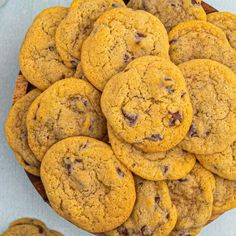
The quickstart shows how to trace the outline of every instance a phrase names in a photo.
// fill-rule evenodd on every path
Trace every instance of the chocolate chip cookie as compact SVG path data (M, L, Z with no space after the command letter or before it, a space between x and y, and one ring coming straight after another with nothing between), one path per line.
M236 155L236 142L234 142L228 147L223 151L218 153L214 153L209 155L197 155L197 158L202 165L207 169L223 178L231 180L236 180L236 159L235 161Z
M26 218L21 218L23 219L19 219L11 223L9 227L6 232L5 232L0 236L62 236L62 234L58 233L59 232L49 230L44 223L38 220L34 219Z
M8 115L5 128L7 141L15 153L16 158L21 166L28 172L34 175L38 176L39 174L40 162L36 158L32 152L28 145L28 139L27 141L28 134L26 124L26 118L28 110L33 101L39 96L41 92L37 89L30 92L16 102L11 109Z
M176 208L172 203L170 197L168 187L164 181L153 182L155 181L149 181L136 177L135 179L137 198L133 211L131 215L127 221L116 229L112 231L105 233L105 235L110 236L118 236L122 235L125 236L130 235L134 236L147 235L151 235L160 236L167 235L171 232L175 225L177 220L177 212Z
M113 150L117 158L129 169L136 174L146 179L153 180L163 180L167 179L176 180L181 178L187 175L191 171L194 166L196 161L194 155L184 151L178 147L172 149L165 152L151 153L145 153L137 149L133 146L125 142L115 135L111 127L108 127L109 135L109 139Z
M224 33L221 29L210 23L202 21L195 20L182 23L177 26L169 33L170 47L170 55L171 59L175 64L179 64L193 59L209 59L214 60L229 67L236 73L236 52L230 45Z
M134 181L132 175L116 158L109 145L95 139L86 137L73 137L62 140L51 147L46 154L42 162L41 169L41 176L47 195L52 207L62 216L81 228L93 233L109 231L117 227L126 221L132 212L136 197Z
M40 13L36 18L27 33L20 52L19 59L20 67L21 71L27 80L36 87L41 90L45 90L47 88L52 84L57 81L73 75L74 71L70 69L65 66L57 51L55 43L55 36L56 30L61 21L64 19L68 12L68 9L63 7L52 7L54 8L49 8Z
M48 148L58 141L68 137L81 135L93 137L101 139L106 133L106 122L100 108L100 93L91 85L85 81L73 78L58 81L40 95L32 104L29 109L27 117L28 141L30 147L37 159L41 161Z
M175 181L168 181L168 185L172 201L177 208L178 212L178 218L176 226L175 225L176 230L194 229L197 228L202 227L207 223L210 218L212 213L213 201L213 194L215 187L215 180L213 174L202 167L198 164L196 164L192 171L185 177L179 180Z
M199 60L194 60L184 63L179 66L186 80L191 99L193 106L193 121L188 133L184 140L180 143L180 147L190 152L197 154L211 154L223 151L236 140L236 75L227 67L217 62L200 58Z
M161 20L161 21L164 25L168 31L178 24L189 20L206 20L206 14L202 6L201 5L201 0L131 0L128 4L128 6L134 9L138 10L138 9L147 11L148 12L154 15Z
M232 13L226 12L215 12L217 13L208 14L207 17L208 22L209 22L215 25L220 28L224 31L229 42L232 48L234 48L236 51L236 15Z
M120 0L74 0L72 4L69 12L66 18L62 21L57 30L56 35L56 43L58 51L64 62L68 67L72 68L76 68L80 60L81 49L83 42L89 35L93 28L94 23L97 19L100 16L106 11L114 8L121 7L125 7L124 1Z
M216 184L216 189L214 193L213 213L213 216L219 215L231 209L236 208L236 181L232 181L221 178L222 177L215 176Z
M144 11L135 11L129 8L117 8L103 14L96 22L90 35L84 42L82 49L81 59L82 67L87 78L95 87L102 91L104 87L111 77L124 69L130 61L136 58L147 55L152 55L169 58L168 52L169 48L168 40L168 36L162 23L154 16Z
M117 135L123 139L128 143L145 152L157 152L166 151L175 146L184 138L188 131L192 121L192 107L184 78L179 68L169 61L163 58L152 56L145 56L137 59L130 63L124 71L116 75L109 81L104 90L102 95L101 102L102 110L109 124Z

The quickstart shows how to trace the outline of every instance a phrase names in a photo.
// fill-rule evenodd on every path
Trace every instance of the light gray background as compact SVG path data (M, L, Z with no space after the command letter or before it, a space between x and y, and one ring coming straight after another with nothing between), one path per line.
M58 216L53 211L40 197L36 192L29 181L24 172L17 163L12 152L9 148L6 142L4 132L4 124L9 109L11 105L13 92L19 68L18 63L18 52L25 33L35 15L47 7L58 5L69 5L70 0L8 0L8 3L0 9L0 232L6 229L10 222L17 218L23 217L35 217L43 220L50 227L58 230L65 234L65 236L90 235L82 231ZM236 210L232 210L221 217L213 223L203 229L201 236L213 235L214 236L236 236ZM236 0L207 0L211 5L222 11L227 11L236 12Z

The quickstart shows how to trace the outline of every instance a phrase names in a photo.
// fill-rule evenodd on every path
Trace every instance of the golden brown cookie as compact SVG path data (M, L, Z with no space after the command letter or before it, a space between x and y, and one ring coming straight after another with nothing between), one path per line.
M153 56L147 56L136 59L128 65L124 71L114 76L107 84L103 92L101 100L102 111L107 119L109 125L111 126L115 133L128 143L145 152L159 152L166 151L177 145L184 138L187 133L192 121L192 106L186 86L186 83L182 74L178 67L166 59Z
M132 175L116 158L109 145L94 139L86 137L71 137L63 140L54 145L49 149L44 158L41 167L41 177L49 200L52 207L62 216L81 228L94 233L109 231L117 227L126 221L132 212L136 197L134 181Z
M227 67L217 62L200 58L199 60L194 60L181 64L179 67L185 78L190 95L193 107L193 121L189 131L184 140L180 143L180 147L192 153L199 154L211 154L216 152L220 152L226 149L232 142L236 140L236 75Z
M61 21L64 19L68 12L68 9L63 7L52 7L54 8L49 8L40 13L36 18L27 33L20 52L19 59L20 67L21 71L27 80L36 87L42 90L47 89L50 85L59 80L69 77L73 75L74 71L66 67L63 62L57 51L55 43L55 36L56 30Z
M30 147L37 159L41 161L48 148L58 141L68 137L82 135L102 139L106 132L106 121L100 109L100 93L91 85L85 81L73 78L58 81L40 95L33 103L30 107L27 117L28 141Z
M142 56L151 55L163 57L169 59L168 51L169 49L168 36L164 27L158 19L152 15L144 11L135 11L129 8L117 8L103 14L96 22L90 35L84 42L82 49L81 59L82 67L87 78L95 87L102 91L104 87L111 77L120 72L134 59Z
M30 92L16 102L11 109L8 115L5 128L7 141L15 153L16 158L21 166L28 172L34 175L39 176L40 162L36 158L32 152L28 144L28 133L26 125L26 118L28 110L33 101L39 96L41 92L37 89Z
M168 187L164 181L157 181L159 182L149 181L145 180L135 176L135 180L137 197L135 206L131 215L127 221L116 229L109 232L105 233L105 235L110 236L125 236L130 235L134 236L145 235L149 235L160 236L167 235L171 232L175 225L177 220L177 212L176 207L172 204L169 193Z
M84 40L88 37L92 30L95 22L105 11L115 8L120 7L125 7L124 1L120 0L74 0L71 5L69 12L67 16L60 24L57 30L56 35L56 41L57 49L64 62L68 67L72 68L76 68L80 60L81 48Z
M230 45L226 37L224 32L219 28L212 24L204 21L193 20L179 24L169 33L170 51L170 56L172 61L176 64L178 64L195 59L210 59L216 61L229 67L236 73L236 52Z
M153 180L163 180L168 179L175 180L180 179L185 176L191 171L195 164L196 160L194 155L184 151L181 148L177 147L174 148L165 152L151 153L146 153L141 151L137 149L133 146L125 142L115 134L111 127L108 127L109 135L109 139L113 150L117 158L129 169L136 174L146 179Z
M154 15L161 20L161 21L164 25L168 31L178 24L189 20L206 20L206 14L202 6L201 5L202 0L145 0L130 0L128 6L134 9L138 10L144 10Z

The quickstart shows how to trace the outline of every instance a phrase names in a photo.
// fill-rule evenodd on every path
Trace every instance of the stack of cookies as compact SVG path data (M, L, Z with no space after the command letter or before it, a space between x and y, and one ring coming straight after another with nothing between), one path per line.
M15 103L10 112L6 124L7 139L21 165L30 173L41 177L50 203L56 212L79 227L90 232L111 236L116 235L169 236L196 236L210 219L236 206L236 151L236 16L230 13L214 13L207 16L199 0L131 0L127 7L122 0L74 0L69 8L57 7L47 9L38 15L27 33L20 52L20 66L22 74L35 88Z

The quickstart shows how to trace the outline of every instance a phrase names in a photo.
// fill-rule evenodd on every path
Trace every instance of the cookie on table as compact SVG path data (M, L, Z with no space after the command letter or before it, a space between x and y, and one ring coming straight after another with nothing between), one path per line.
M56 30L61 21L64 19L68 12L68 9L63 7L52 7L54 8L49 8L40 13L36 18L27 33L20 52L19 59L20 67L21 71L27 80L36 87L42 90L46 89L52 84L57 81L73 75L74 71L66 67L57 51L55 43L55 36Z
M120 0L74 0L71 5L69 12L66 18L62 21L57 30L56 35L56 41L57 49L61 57L66 65L70 68L76 68L80 61L80 57L82 44L84 40L88 37L93 28L94 23L97 19L100 16L106 11L114 8L121 7L125 7L124 1Z
M201 0L174 0L176 1L170 0L130 0L128 4L128 6L134 9L138 10L144 10L154 15L161 20L161 21L164 25L168 31L178 24L189 20L206 20L206 14L202 6L201 5Z
M188 131L192 121L192 107L184 78L179 68L168 60L163 58L152 56L145 56L137 59L130 63L123 72L117 74L108 82L102 94L101 103L102 110L109 124L117 135L128 143L145 152L157 152L166 151L175 146L184 138Z
M199 164L196 164L192 171L185 177L179 180L173 181L168 181L168 185L172 202L177 207L178 215L177 223L175 227L176 230L196 229L202 227L207 223L210 218L212 213L213 201L213 193L215 189L215 180L213 174L205 169Z
M16 158L21 166L28 172L34 175L39 176L40 162L36 158L29 147L27 137L28 137L28 133L26 125L26 118L28 110L33 101L39 96L41 92L37 89L34 89L16 102L11 109L8 115L5 128L7 141L15 153Z
M212 215L215 216L219 215L231 209L236 208L236 181L232 181L221 178L222 177L215 176L216 184L216 188L214 194L213 213Z
M236 181L236 159L235 161L236 155L236 142L234 142L223 151L218 153L214 153L209 155L196 155L196 156L198 160L204 167L217 175L222 177L223 178Z
M87 78L95 87L102 91L104 87L111 77L120 72L126 67L129 62L136 58L147 55L151 55L163 57L169 59L168 50L169 52L168 36L163 25L156 17L145 11L136 11L129 8L117 8L104 13L96 22L90 36L84 41L81 56L81 61L82 67Z
M191 229L186 229L178 230L176 229L172 231L169 235L170 236L195 236L199 235L200 231L201 233L202 228L195 228Z
M116 158L109 145L95 139L86 137L72 137L63 140L57 143L50 148L43 159L41 167L41 177L50 203L56 212L79 227L90 232L95 233L109 231L117 227L126 221L132 212L136 197L135 187L132 174Z
M215 61L204 59L197 60L194 60L178 65L185 78L193 106L193 121L189 131L185 139L178 145L185 150L197 154L210 154L223 151L236 140L236 75L227 67Z
M212 13L207 15L207 21L215 25L220 28L224 31L229 42L232 48L234 48L236 51L236 14L231 13L227 12L215 12L217 13Z
M69 78L61 81L58 81L40 95L32 104L29 109L27 117L28 141L30 147L37 159L41 161L48 148L58 141L68 137L82 135L102 139L106 133L106 120L102 113L100 106L100 93L91 85L85 81L73 78Z
M135 177L136 192L137 196L136 202L132 213L128 220L123 224L116 229L106 233L104 235L111 236L130 235L134 236L145 235L152 235L159 236L168 235L173 229L176 223L177 219L177 212L176 208L171 201L167 184L163 181L154 182L145 180L138 177Z
M58 233L59 232L49 230L44 223L39 220L35 219L25 218L21 218L23 219L19 219L11 223L7 231L0 235L5 236L62 236L62 234Z
M130 170L136 174L146 179L153 180L164 180L168 179L175 180L179 179L187 175L191 171L195 164L196 160L194 155L184 151L178 147L172 149L165 152L149 153L145 153L137 149L133 146L125 142L115 134L111 127L108 126L109 138L112 148L117 158Z
M229 67L236 73L236 52L230 45L227 39L225 33L221 29L210 23L203 21L192 20L187 22L181 23L174 28L169 34L170 50L170 58L175 64L179 64L190 60L197 59L210 59L216 61Z

